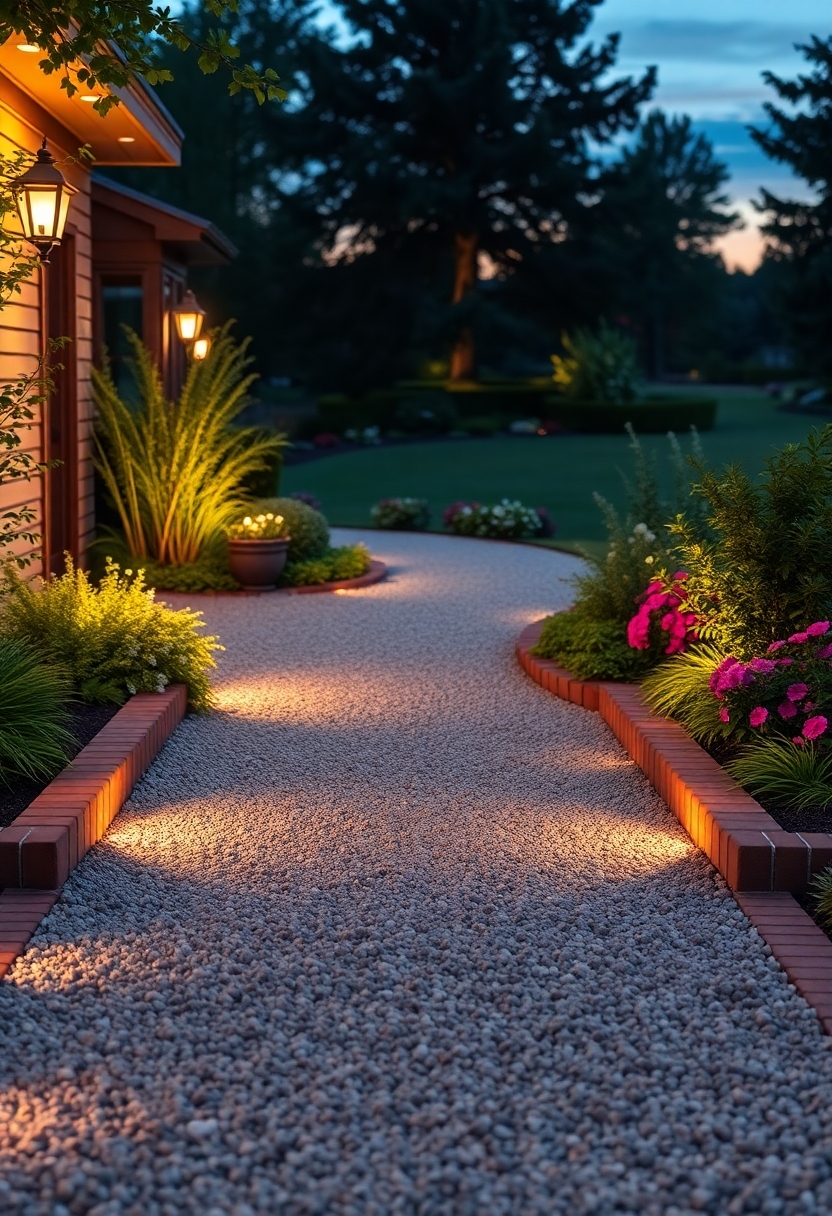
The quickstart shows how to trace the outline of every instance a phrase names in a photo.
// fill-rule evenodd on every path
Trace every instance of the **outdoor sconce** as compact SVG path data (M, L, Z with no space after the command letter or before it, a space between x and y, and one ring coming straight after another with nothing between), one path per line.
M205 360L211 348L212 342L210 336L203 336L196 339L192 344L190 350L191 358L195 361L201 361Z
M196 341L199 337L206 311L200 307L192 291L188 289L185 293L180 303L171 310L179 339L186 345Z
M43 264L48 262L51 249L61 243L71 196L78 191L68 183L47 150L45 137L35 163L12 183L17 208L26 240L35 245Z

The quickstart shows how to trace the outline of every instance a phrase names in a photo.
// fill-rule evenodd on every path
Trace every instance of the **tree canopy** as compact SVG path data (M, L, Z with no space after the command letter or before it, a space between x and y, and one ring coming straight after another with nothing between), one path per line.
M204 0L207 8L218 20L216 26L206 30L204 38L195 39L182 21L172 16L170 8L159 6L148 0L65 0L59 4L48 0L7 0L0 13L0 43L15 34L44 53L40 65L45 73L61 73L61 85L71 97L81 87L87 92L103 90L94 107L103 115L119 100L109 89L127 87L138 75L155 84L174 79L170 66L160 66L156 51L158 39L182 51L196 50L200 69L207 74L224 67L230 72L229 93L249 90L259 102L286 97L275 69L239 62L239 50L222 19L237 10L239 0Z
M816 37L800 47L810 70L789 81L768 72L763 77L790 109L768 102L765 109L772 124L766 129L752 128L752 136L769 157L789 166L816 193L816 201L784 199L763 188L760 209L767 216L763 231L769 242L767 257L784 265L783 294L784 314L790 333L809 366L832 376L832 292L829 287L832 282L832 36L824 40Z

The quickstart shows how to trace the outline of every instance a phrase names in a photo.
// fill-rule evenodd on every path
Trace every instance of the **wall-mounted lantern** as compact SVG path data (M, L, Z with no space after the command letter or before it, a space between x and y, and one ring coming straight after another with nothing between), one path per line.
M176 327L178 337L185 344L190 344L199 338L205 315L205 311L198 303L192 291L188 289L181 300L171 311Z
M212 341L208 335L197 338L192 344L190 350L191 358L195 361L202 361L206 359L211 349Z
M12 183L12 187L25 238L36 246L42 263L48 262L51 249L60 243L63 236L71 196L78 191L69 185L46 148L45 137L35 163Z

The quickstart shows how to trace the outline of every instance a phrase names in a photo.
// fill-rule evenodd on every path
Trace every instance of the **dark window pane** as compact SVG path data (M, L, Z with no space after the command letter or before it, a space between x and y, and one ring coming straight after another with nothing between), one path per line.
M103 341L111 362L113 378L120 395L128 399L135 395L133 379L126 362L132 353L123 326L129 327L143 338L143 289L141 279L106 279L102 281L102 302Z

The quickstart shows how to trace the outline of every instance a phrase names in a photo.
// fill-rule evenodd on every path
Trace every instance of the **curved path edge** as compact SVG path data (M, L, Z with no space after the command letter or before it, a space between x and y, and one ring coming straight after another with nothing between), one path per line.
M167 590L167 594L187 594L192 598L208 597L213 598L286 595L329 593L341 591L357 590L377 584L387 577L388 569L385 563L377 559L371 559L369 569L362 575L354 578L300 586L277 588L273 590L213 590L185 593ZM164 596L166 589L159 589L159 595Z
M101 839L140 778L186 714L188 689L183 685L172 685L160 693L134 695L75 758L33 801L12 824L0 831L0 977L5 975L59 895L61 887L88 850Z
M832 865L832 835L825 833L790 833L783 830L678 723L654 714L648 707L638 684L582 681L557 664L529 653L538 642L543 624L543 619L527 626L516 641L516 655L528 675L551 694L600 714L629 755L639 766L699 849L705 853L726 881L744 911L804 999L815 1009L827 1034L832 1035L832 942L792 896L805 892L813 877Z

